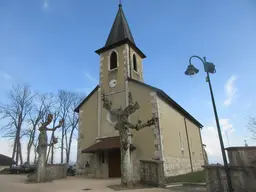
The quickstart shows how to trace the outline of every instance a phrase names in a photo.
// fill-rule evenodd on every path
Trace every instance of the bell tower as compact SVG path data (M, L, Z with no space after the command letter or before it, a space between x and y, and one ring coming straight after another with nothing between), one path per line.
M110 32L106 42L104 46L95 52L100 55L100 76L99 83L101 90L104 90L104 93L109 94L107 93L121 92L126 89L125 86L125 82L130 78L138 80L143 82L143 72L142 61L146 56L140 50L136 45L127 21L123 11L122 5L119 3L119 8Z
M114 127L116 120L112 118L110 114L105 110L103 108L101 98L102 94L104 93L112 103L112 108L118 108L120 107L125 108L128 104L129 83L128 82L129 79L135 79L139 81L143 82L143 73L142 60L146 57L142 52L136 45L127 21L123 11L122 5L119 3L119 8L110 32L106 42L104 46L95 52L100 55L100 73L98 95L98 138L105 137L118 136L119 132L115 131Z

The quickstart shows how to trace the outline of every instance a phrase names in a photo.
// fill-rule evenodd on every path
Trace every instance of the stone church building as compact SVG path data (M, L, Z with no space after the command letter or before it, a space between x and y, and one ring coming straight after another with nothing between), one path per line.
M100 73L99 84L79 105L75 110L79 115L79 132L77 158L77 169L78 173L85 174L90 176L103 178L120 177L120 146L119 133L114 129L115 121L103 107L102 94L104 93L113 104L113 108L119 108L120 106L124 109L128 104L128 95L131 91L134 100L139 103L140 109L130 116L130 121L135 124L141 119L143 123L153 117L158 117L157 123L153 126L145 128L139 131L131 130L131 156L134 180L140 180L140 160L150 160L155 159L164 161L164 172L165 176L170 176L177 175L199 170L204 163L204 155L202 141L200 132L203 126L190 114L170 97L162 90L156 87L146 84L143 79L143 59L147 57L136 45L123 11L122 5L119 5L119 9L105 45L95 52L100 56Z

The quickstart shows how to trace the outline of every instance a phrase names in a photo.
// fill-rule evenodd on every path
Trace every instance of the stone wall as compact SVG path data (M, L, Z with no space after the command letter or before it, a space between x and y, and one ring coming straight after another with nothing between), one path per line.
M256 177L256 147L231 147L226 149L228 153L229 161L230 162L229 167L231 178L233 188L235 192L251 192L256 191L256 181L255 183ZM207 191L228 191L227 184L226 174L225 173L224 166L220 165L208 165L203 167L206 169Z
M50 179L51 180L66 178L67 176L67 172L68 164L49 164L47 165L46 166L46 177Z
M165 157L165 162L164 160L165 168L165 177L167 177L179 175L185 174L191 172L192 172L190 160L188 157ZM192 165L193 171L198 171L203 170L202 166L204 165L204 161L203 159L201 160L192 159Z
M68 164L47 164L46 167L46 174L45 181L52 181L58 179L62 179L67 177L67 172ZM35 182L36 180L36 173L31 173L33 174L28 175L28 182Z
M9 166L0 166L0 171L4 170L5 169L11 167Z
M94 176L93 173L94 166L95 160L94 156L95 154L80 153L79 158L78 157L76 164L76 175L83 176ZM87 167L87 166L87 161L89 165L89 167Z
M175 157L165 157L165 163L164 161L165 167L165 176L167 177L179 175L184 174L191 172L191 167L190 160L189 158Z
M202 166L205 165L205 160L203 159L193 159L193 156L192 159L192 164L193 170L194 172L198 171L202 171L203 170Z
M144 184L158 187L165 186L165 179L164 174L163 161L153 160L140 160L140 171L141 183Z

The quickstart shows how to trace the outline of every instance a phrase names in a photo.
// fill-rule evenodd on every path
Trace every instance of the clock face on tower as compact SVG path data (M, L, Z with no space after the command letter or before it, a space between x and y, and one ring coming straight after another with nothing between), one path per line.
M117 80L115 79L113 79L109 81L109 87L112 88L116 86L117 82Z

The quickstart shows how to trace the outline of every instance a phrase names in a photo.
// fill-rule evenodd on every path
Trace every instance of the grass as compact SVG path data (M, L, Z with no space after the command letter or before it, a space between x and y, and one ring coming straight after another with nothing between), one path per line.
M176 183L180 182L197 183L205 183L206 181L206 175L204 169L203 171L193 172L186 174L175 176L168 177L167 180L166 178L167 183Z

